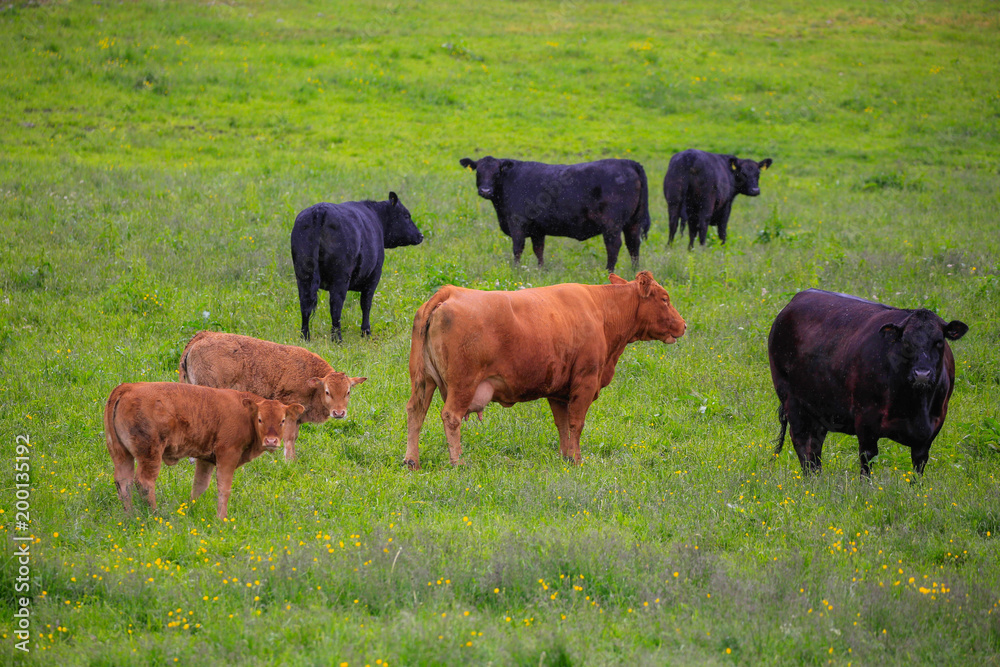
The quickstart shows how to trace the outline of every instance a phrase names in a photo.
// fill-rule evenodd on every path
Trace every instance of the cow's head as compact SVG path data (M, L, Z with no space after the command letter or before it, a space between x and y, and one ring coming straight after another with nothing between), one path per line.
M285 430L286 420L296 421L298 417L306 409L300 404L285 405L276 400L243 398L242 403L252 418L257 437L266 451L276 451L281 445Z
M888 343L887 358L896 377L903 379L916 389L931 389L937 385L943 370L944 351L946 346L945 339L958 340L968 331L968 326L957 320L946 323L937 314L925 309L919 309L912 312L901 325L887 324L880 328L881 334Z
M671 303L669 295L665 289L657 283L649 271L642 271L637 274L635 281L629 282L614 274L609 274L611 284L632 286L636 291L639 300L636 318L636 333L633 340L660 340L666 343L673 343L686 332L686 323Z
M759 181L760 172L767 169L772 163L772 159L768 158L760 162L749 159L741 159L734 157L729 157L729 167L734 176L737 193L749 196L757 196L760 194Z
M334 419L342 419L346 417L351 388L362 383L368 378L364 377L352 377L340 372L333 371L324 377L313 377L306 383L313 391L312 402L315 408L321 407L322 413Z
M385 215L382 221L384 236L384 247L389 248L421 244L423 236L412 220L410 213L398 198L395 192L390 192Z
M501 177L504 169L510 164L510 160L501 160L488 155L476 161L466 158L460 159L460 164L476 172L478 195L488 200L495 201L499 195L501 188Z

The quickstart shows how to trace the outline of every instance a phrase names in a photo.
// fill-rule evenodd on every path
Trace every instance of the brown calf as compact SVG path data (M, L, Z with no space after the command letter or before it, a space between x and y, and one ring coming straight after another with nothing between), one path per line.
M286 460L293 460L299 423L324 423L328 418L341 419L346 417L351 387L366 381L366 377L351 377L336 371L318 355L301 347L280 344L240 335L207 331L201 331L190 340L181 356L179 367L179 382L249 392L285 403L301 403L306 409L298 418L287 422L284 435Z
M208 486L213 467L217 468L216 474L218 491L217 514L219 518L225 517L234 473L238 467L267 451L275 451L281 446L281 435L287 420L293 421L305 410L301 404L285 405L278 401L264 399L251 393L165 382L155 383L128 383L119 385L110 393L104 412L106 443L115 468L114 474L117 490L127 512L131 512L131 487L136 477L135 462L138 461L137 483L152 509L156 509L155 484L162 462L172 466L184 457L197 459L191 499L197 499Z

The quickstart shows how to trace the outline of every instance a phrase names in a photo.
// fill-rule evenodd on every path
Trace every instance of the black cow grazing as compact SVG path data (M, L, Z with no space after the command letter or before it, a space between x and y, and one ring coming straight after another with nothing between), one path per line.
M727 236L727 228L733 200L737 194L756 196L760 195L759 182L760 171L767 169L773 161L769 158L759 162L730 155L716 154L693 149L689 149L676 154L671 158L664 181L664 194L668 204L669 226L669 244L673 242L680 219L682 233L685 221L689 228L689 251L693 246L696 235L701 245L705 245L709 225L717 226L720 240L725 243Z
M647 180L643 167L633 160L609 159L573 165L554 165L485 156L477 161L466 158L460 160L461 165L476 171L478 195L493 202L501 231L512 238L514 261L519 263L526 239L530 238L539 266L543 265L545 236L560 236L583 240L602 234L606 248L608 272L614 271L622 241L622 232L634 267L639 263L640 237L645 238L650 227Z
M775 319L768 338L768 352L772 378L780 403L781 432L774 453L780 453L787 427L804 472L820 471L823 442L828 431L858 436L862 475L870 474L869 462L878 454L878 438L887 437L909 447L914 471L922 474L930 447L944 423L955 377L954 358L946 339L959 340L969 328L958 320L947 322L927 309L904 310L843 294L811 289L796 294Z
M338 343L342 340L340 322L343 305L348 290L360 292L362 315L361 335L371 335L370 314L373 297L381 276L385 249L420 244L424 238L413 222L409 212L393 191L387 201L348 202L339 204L319 203L300 212L296 218L291 235L291 253L298 286L302 324L301 331L303 339L310 340L309 320L317 304L318 289L328 290L330 296L331 338Z

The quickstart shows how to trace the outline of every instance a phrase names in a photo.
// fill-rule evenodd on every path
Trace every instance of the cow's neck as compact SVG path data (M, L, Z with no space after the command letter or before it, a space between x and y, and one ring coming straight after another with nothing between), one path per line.
M597 288L598 294L597 302L603 313L604 332L607 349L607 360L602 378L602 386L607 386L613 376L615 367L626 346L636 338L636 315L638 308L638 296L629 285L602 285Z

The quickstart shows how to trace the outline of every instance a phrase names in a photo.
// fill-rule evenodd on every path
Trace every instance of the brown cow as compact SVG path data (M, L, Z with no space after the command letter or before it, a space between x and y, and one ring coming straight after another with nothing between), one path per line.
M481 413L491 400L506 406L547 397L559 435L561 456L581 462L579 441L588 409L601 390L611 382L617 361L628 343L641 340L660 340L670 344L685 333L686 324L671 303L669 296L648 271L642 271L631 283L611 273L609 285L564 284L514 291L479 291L446 285L419 308L414 320L410 357L411 397L407 405L408 437L404 463L413 469L419 469L419 435L435 389L440 389L444 403L442 414L452 465L461 463L460 423L471 413Z
M287 405L249 393L166 382L155 383L127 383L119 385L110 393L104 412L106 443L115 467L115 485L127 512L131 512L131 487L136 474L134 461L138 460L138 484L152 509L156 510L155 483L162 463L173 465L183 458L192 457L197 460L191 499L197 499L208 486L213 467L217 467L217 516L225 517L235 469L266 451L276 451L281 443L281 433L288 419L295 420L305 408L299 404Z
M346 417L351 387L366 381L366 377L351 377L336 371L318 355L301 347L280 344L240 335L207 331L201 331L190 340L182 353L179 365L179 381L191 384L249 392L285 403L299 403L307 407L298 420L287 422L284 435L286 461L295 458L295 442L301 422L324 423L328 418L341 419Z

